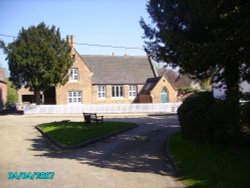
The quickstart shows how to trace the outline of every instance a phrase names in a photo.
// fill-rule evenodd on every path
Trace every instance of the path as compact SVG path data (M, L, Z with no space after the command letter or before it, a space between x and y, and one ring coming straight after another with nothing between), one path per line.
M137 128L102 141L77 150L64 151L60 151L48 143L48 140L44 139L34 127L37 123L56 121L68 119L74 121L82 121L82 117L73 116L71 117L56 117L52 116L46 117L18 116L0 116L0 181L1 187L43 187L78 188L129 188L133 187L140 188L161 188L165 187L174 188L183 187L181 183L174 178L174 172L165 152L164 147L164 142L169 135L179 130L178 122L176 116L154 116L118 118L105 119L112 121L130 121L139 124ZM36 171L41 172L56 172L55 176L53 180L8 180L7 175L9 171L16 172L32 172Z

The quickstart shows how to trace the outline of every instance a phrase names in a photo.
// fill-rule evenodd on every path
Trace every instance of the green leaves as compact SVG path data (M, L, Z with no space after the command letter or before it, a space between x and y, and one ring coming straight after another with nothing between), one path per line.
M141 18L140 25L144 29L145 49L149 56L158 61L164 61L173 66L178 66L181 72L191 74L196 80L205 80L212 77L212 81L221 82L227 85L227 89L232 93L240 92L238 87L239 81L250 81L250 45L250 34L249 30L250 26L250 4L246 1L224 1L210 0L206 1L198 0L191 1L185 0L150 0L147 5L147 9L152 19L152 24L146 24ZM237 101L239 99L233 99Z
M165 61L175 66L179 66L183 72L195 75L197 79L205 79L215 75L222 70L229 62L237 61L248 69L241 72L241 77L248 79L250 68L250 61L244 57L249 57L249 49L250 37L248 32L250 25L250 15L249 11L250 5L245 1L221 1L211 0L205 1L197 0L193 1L183 0L150 0L147 5L147 9L152 19L152 24L146 24L142 18L140 22L141 26L144 30L144 35L147 53L156 60L161 61ZM223 76L220 80L223 81Z
M7 97L7 103L10 104L15 104L18 100L18 94L16 89L10 81L8 81L7 88L8 86L7 92L8 90Z
M32 89L45 90L50 87L59 83L64 85L68 70L71 66L73 62L70 56L70 48L65 40L61 39L60 31L54 26L48 27L43 22L36 26L32 26L27 29L22 28L20 31L16 40L7 46L5 52L7 55L10 71L10 80L14 82L12 83L18 87L24 85Z

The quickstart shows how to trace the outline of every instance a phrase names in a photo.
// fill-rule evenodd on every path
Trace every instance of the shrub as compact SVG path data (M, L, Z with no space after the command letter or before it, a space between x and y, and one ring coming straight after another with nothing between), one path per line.
M178 114L181 127L183 134L187 137L198 142L205 143L213 142L218 143L227 144L238 140L240 133L240 127L235 120L237 119L235 109L231 108L231 106L224 101L213 98L212 94L208 93L201 93L196 96L188 98L185 100L178 110Z
M212 135L207 123L207 114L210 109L214 103L215 101L211 93L206 92L204 93L200 93L196 95L193 95L187 98L183 103L178 110L178 114L181 127L183 134L187 137L196 141L203 142L209 142L211 139Z
M241 115L242 123L243 125L249 127L250 129L250 102L247 102L243 104L241 108Z
M240 125L237 121L237 116L236 118L237 112L230 105L223 100L216 100L214 104L212 106L210 110L207 114L207 122L208 126L212 128L210 131L211 131L212 137L212 142L224 144L234 143L238 141L239 139L241 128L240 130Z

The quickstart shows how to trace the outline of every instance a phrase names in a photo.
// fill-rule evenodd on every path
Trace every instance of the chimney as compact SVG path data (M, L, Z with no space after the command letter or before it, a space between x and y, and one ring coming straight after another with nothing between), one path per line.
M73 48L74 48L75 38L73 35L67 35L66 39L67 37L67 41L70 47Z
M5 74L4 69L0 67L0 80L4 80L5 78Z

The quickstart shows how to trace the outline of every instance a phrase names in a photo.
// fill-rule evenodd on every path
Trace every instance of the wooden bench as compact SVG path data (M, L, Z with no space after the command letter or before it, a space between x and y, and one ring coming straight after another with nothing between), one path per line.
M91 124L91 120L92 121L96 122L97 125L99 122L103 123L103 117L105 116L97 116L97 114L95 113L83 113L83 115L85 123L90 124Z

